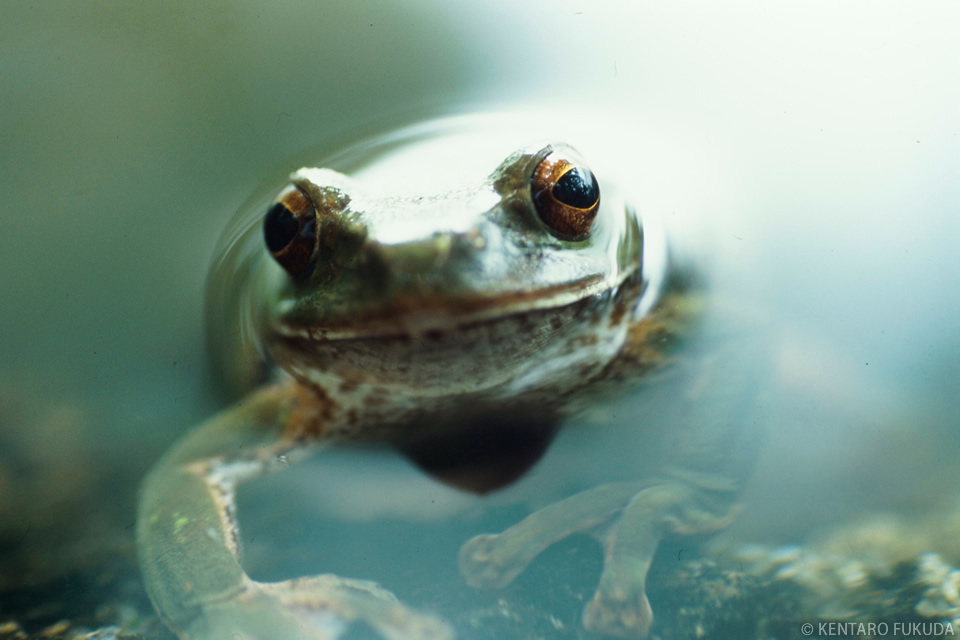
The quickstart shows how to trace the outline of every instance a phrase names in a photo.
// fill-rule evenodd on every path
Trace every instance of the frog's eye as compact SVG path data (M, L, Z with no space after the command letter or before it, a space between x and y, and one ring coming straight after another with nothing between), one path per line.
M599 208L600 198L599 186L595 176L582 162L568 154L558 151L552 151L539 162L531 178L531 196L538 215L557 237L566 240L582 240L588 237Z
M312 274L315 268L317 253L317 229L315 207L309 197L299 188L292 186L282 193L278 201L269 208L264 218L263 227L266 245L272 257L296 280L304 280Z

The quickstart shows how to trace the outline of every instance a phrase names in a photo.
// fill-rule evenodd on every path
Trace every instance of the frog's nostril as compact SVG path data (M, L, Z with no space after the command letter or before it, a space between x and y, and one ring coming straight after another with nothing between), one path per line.
M313 273L317 255L317 230L316 211L313 203L305 193L296 187L290 187L269 209L264 217L263 228L265 243L273 258L296 280L304 280Z

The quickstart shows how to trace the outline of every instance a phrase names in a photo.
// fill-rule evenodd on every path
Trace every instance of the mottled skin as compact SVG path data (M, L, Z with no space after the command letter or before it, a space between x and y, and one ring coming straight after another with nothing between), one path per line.
M218 305L211 317L223 335L218 350L241 382L254 378L267 362L275 368L267 383L187 436L149 474L141 495L137 540L147 587L159 614L182 639L254 638L276 640L338 637L352 620L363 620L388 639L453 638L453 631L437 618L410 610L374 584L327 575L268 584L252 581L239 565L234 486L338 442L364 440L394 444L431 473L454 485L484 492L507 483L535 461L539 450L519 462L470 459L471 443L487 429L528 430L546 444L556 426L643 379L673 380L688 408L675 432L673 454L658 470L638 470L639 481L604 484L540 510L502 534L477 536L464 545L458 562L471 586L493 588L509 584L546 546L576 531L594 531L606 548L605 566L597 591L583 613L584 626L601 634L639 638L648 633L653 616L645 593L646 574L661 537L672 533L693 534L716 530L731 520L738 456L728 454L738 415L716 381L728 373L698 354L673 367L676 339L691 334L701 306L681 277L667 272L666 253L643 248L658 239L642 231L638 216L599 175L603 196L588 239L573 241L557 238L537 215L530 194L530 177L547 152L566 147L554 145L517 151L473 188L412 198L372 198L346 176L329 170L301 169L290 180L317 205L318 243L316 269L305 279L290 278L263 249L258 223L233 235L215 271L213 298L236 306ZM451 464L437 457L447 451L459 451Z

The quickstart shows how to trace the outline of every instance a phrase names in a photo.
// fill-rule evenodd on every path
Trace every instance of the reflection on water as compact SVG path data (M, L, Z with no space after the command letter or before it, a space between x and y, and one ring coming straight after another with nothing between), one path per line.
M651 573L651 597L661 637L696 631L680 611L697 611L705 633L724 638L753 634L758 620L787 638L809 619L904 622L955 617L960 512L956 460L960 347L955 328L960 267L955 249L960 147L954 122L960 103L955 75L957 7L947 4L777 7L751 3L623 7L609 1L585 6L531 3L520 17L505 3L464 4L457 12L430 4L306 10L293 5L171 10L87 6L59 12L8 6L0 31L0 183L7 231L0 235L0 292L5 304L0 346L4 392L0 399L0 615L36 632L65 618L91 628L131 620L131 611L148 612L136 573L132 537L134 494L139 478L170 442L221 404L206 383L201 319L202 284L216 235L242 201L334 141L431 114L536 102L584 132L585 143L616 155L642 210L664 215L704 256L714 290L764 314L775 329L772 374L762 398L768 436L736 524L710 542L718 554L703 561L702 545L665 543ZM459 544L481 530L499 531L547 499L498 497L489 505L432 485L398 459L346 455L255 484L242 497L249 569L262 578L325 570L377 580L426 609L471 613L462 628L510 629L509 621L525 620L544 637L576 637L579 612L597 581L602 554L591 538L566 540L536 562L504 596L466 589L455 571ZM747 607L774 594L808 609ZM575 457L581 444L565 434L550 455ZM378 504L384 482L411 499ZM704 602L724 602L723 593L738 604L706 611ZM166 637L157 624L143 629L147 637ZM561 42L575 53L552 56Z

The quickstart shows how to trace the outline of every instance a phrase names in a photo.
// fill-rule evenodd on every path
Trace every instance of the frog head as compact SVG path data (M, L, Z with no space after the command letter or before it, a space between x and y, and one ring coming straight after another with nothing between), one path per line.
M615 348L626 313L614 301L624 282L641 279L642 235L638 218L614 188L605 188L574 149L562 144L547 144L515 152L473 185L439 193L398 196L382 194L331 169L300 168L263 217L264 247L275 263L265 342L273 359L297 378L327 388L334 381L376 385L400 395L437 395L475 393L495 388L511 394L559 377L558 365L602 365L604 352ZM592 344L593 358L573 344Z

